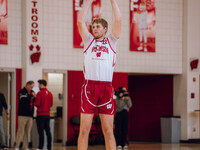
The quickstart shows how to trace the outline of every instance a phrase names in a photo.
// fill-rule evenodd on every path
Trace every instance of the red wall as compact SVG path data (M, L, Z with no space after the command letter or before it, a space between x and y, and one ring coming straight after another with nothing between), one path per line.
M127 88L128 90L128 73L126 73L114 72L113 76L113 80L112 84L114 88L114 90L118 90L119 87L123 86Z
M68 141L72 141L74 136L73 128L72 127L70 121L71 117L76 115L79 116L80 116L80 107L81 93L81 89L84 82L84 78L83 73L82 71L68 71L68 113L67 122L68 120L67 129L67 137Z
M68 116L67 121L68 119L67 137L68 141L72 141L74 136L74 132L70 122L71 117L76 115L80 116L80 107L81 93L81 89L84 82L84 76L82 71L68 71ZM119 86L123 86L128 87L128 74L126 73L114 73L113 78L113 86L115 90L117 90Z
M129 135L130 139L134 140L155 141L160 141L161 139L160 117L163 116L172 116L173 114L173 76L169 75L156 75L154 76L129 76L128 81L129 79L129 89L130 95L132 99L133 106L130 110L130 114L129 118L130 118L129 124L130 126L129 131Z
M22 69L16 69L16 131L17 133L18 125L18 93L22 86Z

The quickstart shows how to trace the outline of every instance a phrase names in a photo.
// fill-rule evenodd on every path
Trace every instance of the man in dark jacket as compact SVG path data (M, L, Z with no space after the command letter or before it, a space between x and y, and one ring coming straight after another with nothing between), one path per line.
M4 96L1 92L0 94L0 140L1 148L7 148L5 141L5 136L3 126L3 116L2 118L3 106L6 112L7 118L8 121L9 119L9 113L6 101Z
M20 144L23 140L23 149L27 149L28 147L28 141L32 127L33 121L34 104L35 98L35 92L32 90L34 86L34 81L28 81L23 89L20 90L18 94L18 99L19 103L18 108L18 130L16 140L16 149L18 149L20 145Z
M38 80L39 86L40 91L37 94L36 98L35 105L37 108L37 117L36 119L38 131L39 137L39 145L38 149L43 149L44 141L44 130L45 130L47 137L47 146L48 150L50 150L52 145L51 146L52 139L50 131L50 108L52 107L53 103L53 97L51 92L46 88L47 84L46 80Z

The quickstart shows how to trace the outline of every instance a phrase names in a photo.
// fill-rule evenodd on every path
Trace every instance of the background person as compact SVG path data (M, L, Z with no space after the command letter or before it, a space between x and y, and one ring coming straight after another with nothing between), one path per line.
M117 93L116 104L117 106L116 110L115 123L115 135L117 147L118 149L122 149L122 148L126 149L129 147L126 145L128 129L129 110L132 106L131 98L129 96L126 88L124 87L120 87L118 92Z
M4 131L3 124L3 116L2 118L3 112L3 108L4 108L6 112L6 117L8 121L10 117L9 114L8 107L4 96L3 93L0 93L0 144L1 148L7 148L6 144Z
M23 89L20 90L18 94L18 128L16 140L16 148L17 150L20 146L21 142L23 142L23 149L27 149L28 147L28 140L31 132L33 121L34 104L35 98L35 92L32 90L34 86L34 81L28 81Z
M51 150L52 146L52 138L50 130L50 109L53 105L53 97L51 92L46 88L47 84L46 80L41 79L43 80L38 80L39 86L40 91L37 93L36 98L35 105L37 108L37 119L36 117L37 126L39 137L39 144L38 149L43 149L44 143L44 131L46 132L47 138L47 146L48 150Z

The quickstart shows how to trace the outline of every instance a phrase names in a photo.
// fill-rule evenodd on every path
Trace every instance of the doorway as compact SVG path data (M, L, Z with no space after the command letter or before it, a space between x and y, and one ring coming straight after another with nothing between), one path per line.
M129 114L130 120L129 124L130 126L129 130L130 132L129 137L131 140L138 141L161 141L161 137L160 118L162 116L172 116L173 114L173 76L171 75L140 75L136 76L129 76L128 80L129 88L130 95L132 100L133 106L130 110L130 116Z
M2 113L3 120L4 134L5 132L6 145L9 147L13 146L15 138L15 113L16 115L15 109L16 108L11 106L15 106L15 71L13 70L14 71L3 69L2 70L4 71L0 71L0 92L5 96L6 102L7 103L10 116L10 118L8 121L6 117L5 109L3 109L3 115Z
M54 117L54 124L53 141L55 143L62 143L64 146L66 142L67 128L66 121L67 123L67 101L66 97L67 93L67 84L66 80L67 76L67 71L46 71L43 73L43 77L47 82L47 86L48 90L52 93L53 97L53 105L51 108L50 113L51 117Z
M59 73L48 73L44 74L44 80L45 78L48 84L48 90L52 93L53 97L53 105L50 112L52 117L55 117L54 132L54 142L62 142L62 117L63 99L63 74Z

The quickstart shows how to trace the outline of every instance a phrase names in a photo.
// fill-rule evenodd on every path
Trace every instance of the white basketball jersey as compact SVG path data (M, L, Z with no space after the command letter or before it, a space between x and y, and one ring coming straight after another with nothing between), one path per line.
M147 19L147 14L146 5L147 4L143 5L140 3L139 11L140 10L141 11L145 11L140 14L139 15L139 29L146 29L147 25L146 23Z
M116 50L116 41L113 41L113 35L109 35L108 38L104 38L104 39L100 41L101 40L91 39L90 37L90 42L89 46L87 45L84 46L88 46L83 48L86 50L84 52L84 75L86 80L104 81L108 81L111 82L113 77L113 73L115 64L116 53L115 48ZM91 35L90 35L90 36L94 37Z

